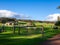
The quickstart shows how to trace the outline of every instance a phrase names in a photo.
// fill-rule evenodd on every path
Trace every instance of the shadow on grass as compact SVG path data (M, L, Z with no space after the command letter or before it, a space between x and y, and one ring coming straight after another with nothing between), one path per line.
M7 39L7 37L3 38L5 39L0 39L0 45L42 45L43 42L47 40L47 38L39 38L41 37L30 39L21 38L15 39Z
M56 31L57 30L53 31L55 30L51 31L49 31L45 32L45 36L41 38L42 37L30 38L32 39L26 38L17 38L13 39L15 38L11 39L10 37L15 37L22 36L26 36L26 37L31 35L26 35L22 34L24 35L20 34L21 35L15 34L10 34L12 33L6 34L0 34L0 45L42 45L43 42L47 40L47 39L52 37L57 34L59 33L57 32L60 32L60 31ZM33 34L33 36L34 36L34 35Z
M36 38L38 39L25 39L21 38L19 39L0 39L0 45L38 45L36 44L41 45L37 43L40 43L40 39Z
M45 36L41 38L41 37L37 37L37 38L31 38L31 39L28 39L28 38L15 38L15 39L11 39L9 37L23 36L23 35L17 35L17 34L14 34L14 35L13 34L0 34L0 45L42 45L43 42L46 41L49 37L48 36L45 37ZM49 35L51 37L54 36L52 34L51 35ZM28 35L25 35L25 36L28 36ZM30 35L29 36L30 36Z
M23 38L11 39L8 37L13 37L18 35L5 34L0 34L0 45L40 45L42 41L42 38L38 37L36 38L26 39L28 38Z

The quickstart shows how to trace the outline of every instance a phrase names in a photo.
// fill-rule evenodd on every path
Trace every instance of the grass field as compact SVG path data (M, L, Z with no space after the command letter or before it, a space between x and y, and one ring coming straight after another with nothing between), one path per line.
M35 43L39 40L37 39L36 40L34 39L39 37L41 36L41 34L33 35L27 35L29 36L24 35L20 35L14 34L15 35L11 34L9 33L11 32L7 33L9 32L0 34L0 45L32 45L37 44Z
M16 34L13 34L13 32L11 28L12 27L5 27L6 32L0 33L0 45L41 45L41 43L49 38L50 38L55 35L60 33L60 30L56 30L52 29L51 25L52 26L54 25L52 24L48 24L44 23L43 26L44 24L44 36L43 38L41 33L39 33L40 29L39 32L37 29L35 33L31 33L34 32L33 31L32 29L30 34L29 32L28 34L23 28L21 28L21 34L19 36L17 32L18 29L16 29ZM41 26L41 23L37 23L38 24L36 24L38 28L40 24ZM25 34L26 32L27 34ZM45 25L46 25L46 26L45 27Z

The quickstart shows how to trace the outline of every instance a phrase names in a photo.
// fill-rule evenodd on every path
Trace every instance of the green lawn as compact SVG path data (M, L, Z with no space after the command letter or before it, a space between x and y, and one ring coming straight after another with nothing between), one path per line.
M13 34L13 31L11 27L5 27L6 32L0 33L0 45L37 45L40 40L41 36L43 35L38 33L37 34L38 30L36 32L32 32L35 30L30 29L30 32L32 33L27 33L25 28L21 28L21 34L19 36L17 31L18 29L17 27L16 30L16 34ZM25 33L26 33L26 34L25 35ZM34 33L34 34L33 35L33 33ZM36 34L35 35L35 33L36 33Z
M10 32L3 32L5 33L1 33L0 36L0 45L37 45L40 40L40 38L42 35L41 34L29 35L23 35L13 34Z
M39 32L40 30L39 29L35 30L35 33L33 29L30 29L30 32L32 33L27 33L25 29L24 31L24 28L21 28L21 33L22 34L18 35L17 30L19 29L16 29L16 34L13 34L13 29L12 31L11 27L5 27L6 32L0 33L0 45L42 45L40 44L49 38L53 37L55 35L60 33L60 30L55 30L51 28L50 24L48 25L46 26L48 27L44 27L44 37L41 36L43 35ZM45 25L46 25L46 24L45 23ZM37 26L38 28L38 25ZM25 33L26 33L26 34L25 35Z
M38 34L28 35L24 35L12 34L12 32L4 32L0 34L0 45L41 45L42 42L56 34L57 34L58 30L57 32L51 32L53 31L48 32L48 30L45 34L45 38L43 37L42 39L42 34Z

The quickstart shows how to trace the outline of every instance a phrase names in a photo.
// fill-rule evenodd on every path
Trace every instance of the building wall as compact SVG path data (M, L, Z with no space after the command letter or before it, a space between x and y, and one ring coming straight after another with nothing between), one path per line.
M13 26L15 24L13 23L6 23L5 26Z

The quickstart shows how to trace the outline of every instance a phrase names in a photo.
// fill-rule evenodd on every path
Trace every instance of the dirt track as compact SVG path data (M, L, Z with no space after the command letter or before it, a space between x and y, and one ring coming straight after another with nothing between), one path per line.
M60 45L60 34L59 34L55 36L51 38L50 38L41 45Z

